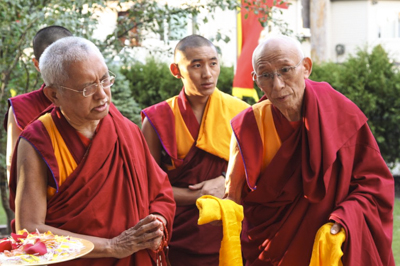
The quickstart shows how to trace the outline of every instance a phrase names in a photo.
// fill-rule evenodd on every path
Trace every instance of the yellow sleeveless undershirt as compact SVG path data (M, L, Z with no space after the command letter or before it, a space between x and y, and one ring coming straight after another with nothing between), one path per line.
M260 135L263 145L263 153L264 157L263 160L263 164L261 167L261 171L262 173L269 164L281 146L281 140L276 130L273 118L272 111L272 104L269 100L265 100L252 106L253 111L257 124Z
M207 102L204 112L200 127L198 138L196 143L196 147L226 160L227 162L229 159L229 149L232 130L230 124L231 119L237 114L248 107L248 104L229 95L223 93L216 89ZM174 97L166 100L173 112L175 117L175 132L177 144L178 158L180 159L184 159L195 142L186 125L180 111L178 103L178 97Z
M59 180L58 184L60 187L67 178L76 168L77 164L69 150L65 142L57 128L52 118L50 113L47 113L39 118L45 127L50 137L54 151L55 156L58 164L59 172ZM48 187L47 194L48 198L52 197L56 191L53 187Z

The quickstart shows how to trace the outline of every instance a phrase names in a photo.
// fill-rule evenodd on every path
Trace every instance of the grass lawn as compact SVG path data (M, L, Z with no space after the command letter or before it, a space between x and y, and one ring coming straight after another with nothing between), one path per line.
M395 198L394 217L393 238L392 248L394 255L396 265L400 265L400 198ZM6 219L4 210L0 205L0 224L6 224Z
M400 265L400 199L398 198L395 199L394 216L393 236L393 238L392 249L394 254L395 262L396 265Z
M2 224L3 225L7 223L7 220L4 209L1 205L0 203L0 224Z

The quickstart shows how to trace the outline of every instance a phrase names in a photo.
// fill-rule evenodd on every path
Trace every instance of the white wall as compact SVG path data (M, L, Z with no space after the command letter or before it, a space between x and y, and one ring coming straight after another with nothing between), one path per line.
M377 18L375 27L371 31L371 36L370 41L372 47L378 44L381 44L393 59L398 63L400 63L400 1L378 1L378 3L373 6ZM378 36L379 31L381 34L380 39Z
M331 61L336 62L342 62L351 54L355 54L359 48L368 47L368 50L380 43L388 51L390 55L395 61L400 62L400 1L378 1L374 4L373 1L333 1L331 4L331 21L330 25L331 39ZM341 56L336 56L335 48L337 44L341 44L345 45L346 53Z
M230 41L227 43L221 40L219 41L213 41L214 45L218 46L221 50L221 62L227 66L231 66L235 64L236 60L236 53L237 49L236 42L237 20L235 11L227 11L219 10L214 14L214 18L209 14L205 12L200 15L197 19L199 26L199 30L195 33L210 39L217 35L218 31L229 37ZM205 16L210 21L205 24L202 21ZM190 30L189 34L193 33Z
M367 22L369 1L339 1L335 2L331 2L331 21L330 26L331 36L330 41L331 39L330 57L332 62L343 62L349 54L354 53L358 47L364 45L368 40L368 26ZM335 48L339 44L345 45L345 54L343 55L337 56Z

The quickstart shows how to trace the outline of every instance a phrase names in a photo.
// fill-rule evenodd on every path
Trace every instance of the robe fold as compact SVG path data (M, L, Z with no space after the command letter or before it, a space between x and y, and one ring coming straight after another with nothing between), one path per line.
M49 136L58 134L49 134L48 129L42 122L43 117L35 121L22 132L21 137L28 141L44 160L48 168L48 185L56 190L55 194L48 199L45 224L76 233L106 238L112 238L119 235L125 230L136 225L140 220L152 213L160 214L167 219L168 232L172 232L172 227L175 208L172 189L166 175L156 163L151 155L144 138L137 126L121 115L114 105L110 105L110 113L102 119L88 148L87 149L79 137L77 132L66 120L58 108L52 108L50 114L55 126L62 138L64 144ZM62 263L60 265L155 265L155 252L148 250L142 250L128 257L119 260L115 258L83 259ZM67 149L70 151L68 159L76 162L76 166L64 181L60 183L65 168L60 163L57 150ZM15 194L17 185L15 155L11 172L10 189L10 205L14 209Z
M195 116L186 97L183 89L179 95L160 103L147 108L142 111L142 118L146 117L156 131L163 148L161 162L162 167L167 173L173 187L188 188L188 186L221 176L222 172L226 172L227 162L229 158L229 149L231 133L230 120L241 111L248 107L246 103L216 89L209 99L204 112L201 125L197 121ZM195 204L187 206L177 206L176 214L174 219L173 234L170 244L169 257L172 266L187 265L195 266L218 265L222 234L222 228L207 224L199 226L197 223L199 212Z
M33 120L37 118L42 112L52 104L50 100L44 95L43 90L46 84L43 84L40 89L27 93L16 96L8 99L8 108L4 119L3 126L7 132L8 117L9 107L11 106L13 111L14 117L18 127L22 130Z
M242 197L245 215L244 229L242 236L243 251L248 265L309 265L315 236L319 228L330 220L340 223L345 229L346 239L343 245L343 265L394 265L393 255L391 249L393 224L394 180L380 153L378 146L367 124L367 119L355 104L326 84L307 80L303 104L302 119L299 126L295 128L267 99L244 111L232 120L232 126L244 164L247 186L243 188ZM270 162L266 166L264 162L269 158ZM274 131L280 138L276 140Z

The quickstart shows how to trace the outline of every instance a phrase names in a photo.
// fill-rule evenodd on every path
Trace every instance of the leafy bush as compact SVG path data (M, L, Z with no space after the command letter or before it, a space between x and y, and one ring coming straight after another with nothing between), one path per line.
M378 45L372 49L370 53L365 49L359 50L356 55L349 58L346 62L341 65L330 63L326 63L319 65L314 65L312 74L310 78L317 81L325 81L329 83L337 90L345 95L361 108L369 119L368 123L380 147L383 156L387 163L391 164L399 161L400 149L400 86L400 75L397 68L391 61L386 52L382 47Z
M141 109L145 108L149 106L167 99L179 93L182 88L182 82L174 77L172 75L169 70L169 64L158 62L155 58L149 57L145 63L137 62L120 70L126 77L129 82L133 97L138 102Z
M221 64L220 70L220 74L218 79L218 83L217 85L218 89L228 94L232 94L232 87L234 75L234 70L232 65L231 67L223 66Z
M115 66L111 66L110 69L116 76L116 81L112 88L112 101L114 104L123 115L132 121L136 124L140 126L141 125L140 108L138 104L134 99L131 92L129 82L126 78L121 72L121 68Z

